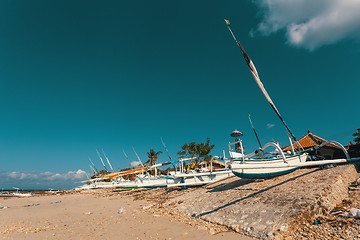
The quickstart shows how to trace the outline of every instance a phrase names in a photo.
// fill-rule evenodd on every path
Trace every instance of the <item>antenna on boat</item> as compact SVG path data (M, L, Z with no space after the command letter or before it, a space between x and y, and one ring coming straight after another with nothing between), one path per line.
M103 149L102 150L102 151L111 169L114 174L114 171L111 164L110 163L110 162L105 153Z
M262 148L262 146L259 139L256 131L251 120L250 113L249 115L249 120L250 122L255 135L260 147L261 150Z
M136 155L142 167L144 167L144 166L138 155L135 150L134 147L132 147L134 152Z
M129 163L131 169L131 166L132 168L131 163L129 159L124 150L123 148L123 152L125 156Z
M260 79L256 69L252 61L240 43L236 38L233 33L230 27L230 23L228 20L224 19L229 30L232 36L239 47L241 51L254 78L259 87L272 108L280 119L284 126L287 132L292 150L293 154L294 152L292 140L294 140L296 145L300 148L297 140L286 124L267 92L264 87Z
M99 153L97 149L96 150L96 151L105 169L107 172L107 169Z

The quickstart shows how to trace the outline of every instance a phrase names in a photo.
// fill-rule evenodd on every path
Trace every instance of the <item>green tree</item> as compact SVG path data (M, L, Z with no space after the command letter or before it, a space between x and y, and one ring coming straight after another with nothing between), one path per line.
M158 160L158 156L163 153L160 151L156 152L152 147L148 153L147 151L148 161L144 163L145 166L145 164L150 162L150 166L154 165L156 163L154 162Z
M111 173L105 170L101 170L95 174L92 176L91 175L91 179L100 178L106 175L110 174ZM104 181L110 181L109 179L105 179Z
M359 129L358 127L357 132L353 133L352 136L355 137L354 140L356 143L360 143L360 127Z
M198 158L193 161L196 163L198 163L202 157L204 160L209 162L211 159L212 155L209 155L211 151L215 146L216 145L210 145L210 138L207 138L206 143L198 143L192 142L184 144L181 148L182 150L177 153L179 156L184 157L188 157L193 158L191 157L196 157Z

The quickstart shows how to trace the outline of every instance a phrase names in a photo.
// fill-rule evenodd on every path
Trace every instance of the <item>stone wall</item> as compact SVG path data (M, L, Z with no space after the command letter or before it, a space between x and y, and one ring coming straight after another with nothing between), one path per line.
M235 177L233 177L189 191L181 195L166 202L164 206L174 207L178 210L197 218L227 226L238 232L241 232L253 237L262 238L274 238L278 239L287 238L298 228L318 215L328 212L344 199L348 194L348 187L351 182L356 180L359 176L353 165L344 165L322 170L318 168L300 169L287 175L265 180L246 180Z

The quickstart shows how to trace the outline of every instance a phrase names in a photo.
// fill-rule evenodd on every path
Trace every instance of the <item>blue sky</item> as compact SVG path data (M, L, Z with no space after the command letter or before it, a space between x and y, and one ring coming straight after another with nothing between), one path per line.
M96 149L105 150L115 170L129 165L122 152L123 148L132 161L136 161L132 145L144 161L150 147L164 152L160 139L162 135L173 159L183 143L205 141L208 136L216 146L212 153L221 155L230 140L229 134L235 129L242 130L244 143L249 152L258 146L247 118L250 113L261 141L265 143L274 139L287 146L287 137L284 129L255 83L240 52L228 31L223 19L229 19L233 30L256 66L263 83L293 133L300 139L309 129L318 136L348 144L359 125L358 94L360 88L359 77L360 4L356 1L310 1L303 0L288 2L278 0L266 1L132 1L10 1L0 3L0 141L0 188L20 187L25 188L68 188L85 178L85 172L90 173L88 157L100 168L101 164L96 154ZM166 161L168 157L163 153L159 161Z

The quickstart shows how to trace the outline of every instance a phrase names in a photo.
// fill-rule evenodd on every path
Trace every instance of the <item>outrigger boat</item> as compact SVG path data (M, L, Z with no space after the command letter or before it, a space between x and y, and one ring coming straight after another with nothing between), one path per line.
M333 141L329 141L322 144L332 143L337 145L345 152L346 159L325 160L321 161L306 162L308 154L302 147L288 127L265 89L260 79L256 69L252 61L240 43L234 35L230 27L230 22L225 19L228 28L233 38L239 47L250 70L257 84L272 108L280 119L286 130L291 148L291 152L283 152L278 143L271 142L261 147L259 140L260 149L247 155L246 156L243 148L242 141L238 139L236 139L242 135L239 131L234 131L231 135L232 137L236 137L235 142L229 144L230 160L231 158L230 168L235 175L242 178L255 179L260 179L272 177L289 173L300 167L325 165L327 164L344 163L348 163L360 160L360 158L351 158L345 149L340 143ZM263 153L267 147L274 147L273 155L265 158ZM231 150L231 145L235 145L235 151ZM296 147L296 152L294 149L294 144ZM257 138L256 131L255 134Z
M19 189L21 188L14 187L12 188L16 189L16 192L0 192L0 197L29 197L34 195L30 192L23 193L25 192L19 192Z
M232 171L227 167L226 159L224 164L225 168L219 169L214 169L213 166L214 159L211 159L209 168L201 168L197 170L189 170L187 173L184 169L184 162L191 160L195 158L186 158L184 159L179 159L180 170L176 172L170 172L170 176L174 179L174 183L169 184L165 187L176 187L183 186L181 187L191 186L195 186L202 185L215 182L223 179L233 175Z
M185 171L184 162L192 160L195 158L184 158L178 160L179 164L179 169L175 171L169 172L169 175L152 176L146 171L162 166L170 164L170 162L156 164L146 167L142 167L135 169L113 173L89 180L86 184L85 184L74 189L77 190L91 189L102 188L146 188L169 187L176 187L183 186L181 187L202 185L220 180L233 175L232 171L227 168L223 169L214 169L211 161L209 168L202 168L197 171L193 170ZM125 180L123 177L130 174L137 174L134 180Z

